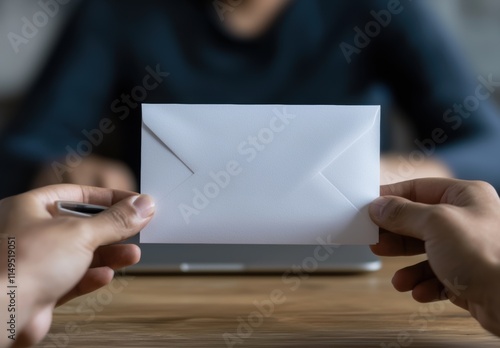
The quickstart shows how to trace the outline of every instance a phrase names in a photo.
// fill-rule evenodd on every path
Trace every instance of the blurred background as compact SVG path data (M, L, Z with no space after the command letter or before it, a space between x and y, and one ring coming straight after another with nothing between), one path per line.
M70 1L67 5L61 6L58 13L24 46L17 53L12 47L7 33L19 33L22 25L22 17L32 18L33 14L41 10L37 1L21 0L0 0L0 31L1 35L0 46L0 127L14 114L26 94L45 65L60 36L69 17L78 5L79 0Z
M41 9L38 1L18 0L0 0L0 130L5 127L9 119L15 118L24 105L27 96L51 58L57 45L69 23L80 8L81 0L73 0L57 7L57 13L35 31L27 42L22 44L18 52L13 48L9 34L19 32L25 18L30 18ZM442 0L438 1L426 0L418 0L425 3L437 17L449 34L449 39L458 43L458 52L463 52L463 58L470 66L474 74L486 76L492 74L500 81L500 0ZM412 145L410 141L416 137L411 128L407 126L397 107L385 110L397 131L390 132L394 149L410 150ZM500 102L500 88L496 88L492 101L498 106ZM431 32L423 35L432 35Z
M51 19L49 23L41 29L34 40L17 53L12 48L7 36L8 32L18 32L22 16L28 17L39 10L38 1L20 0L0 0L0 58L0 126L12 115L44 65L61 34L66 22L81 0L72 0L60 8L60 14ZM426 0L418 0L425 2L440 17L452 36L460 45L474 69L479 74L500 73L500 0L442 0L438 1ZM500 91L496 91L496 97L500 102Z

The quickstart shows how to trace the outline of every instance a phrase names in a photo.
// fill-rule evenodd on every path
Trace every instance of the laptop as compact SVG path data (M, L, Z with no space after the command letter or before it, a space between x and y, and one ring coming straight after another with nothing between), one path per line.
M139 237L134 237L132 242L139 245L142 251L141 261L137 264L126 269L126 273L152 274L157 273L283 273L356 273L378 271L381 267L381 260L372 253L368 246L362 245L331 246L293 245L225 245L171 244L139 244Z

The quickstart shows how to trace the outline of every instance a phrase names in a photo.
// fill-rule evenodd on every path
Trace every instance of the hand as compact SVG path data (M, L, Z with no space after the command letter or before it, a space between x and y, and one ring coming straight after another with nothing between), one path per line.
M379 244L371 247L375 254L387 256L401 256L427 253L428 260L400 270L394 275L393 284L398 291L412 291L413 298L420 302L427 302L449 298L452 303L469 311L487 330L500 336L500 245L500 200L496 192L490 185L483 182L469 182L450 179L421 179L381 187L381 197L370 204L370 214L373 221L381 227Z
M135 177L131 170L124 163L95 155L91 155L82 159L82 162L74 168L70 167L66 170L58 168L58 172L50 165L43 168L34 179L33 188L56 184L66 183L110 188L127 191L136 191Z
M411 155L397 154L383 155L381 159L381 168L380 176L382 185L395 183L406 180L429 177L440 177L449 178L453 177L453 174L447 166L440 161L433 158L427 157L422 153L420 157Z
M6 289L7 269L7 238L15 238L16 246L16 281L18 285L17 306L17 335L16 346L27 346L35 344L43 339L50 327L54 307L81 295L87 294L107 284L112 280L115 270L138 262L141 250L135 245L109 245L129 238L135 234L149 222L154 210L154 204L148 196L127 192L73 185L57 185L31 191L27 193L0 201L0 233L2 237L0 267L0 280L2 292ZM101 205L111 206L108 210L90 218L55 216L54 202L58 200L78 201ZM7 336L4 331L0 338L0 347L12 341L3 341ZM2 302L7 298L2 295L0 311L5 311L8 306Z

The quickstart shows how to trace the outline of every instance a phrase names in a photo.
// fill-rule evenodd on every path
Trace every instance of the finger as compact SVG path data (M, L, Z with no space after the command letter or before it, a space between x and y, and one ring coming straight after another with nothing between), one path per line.
M417 301L423 303L433 302L442 300L446 300L448 298L444 294L444 287L438 279L434 277L423 281L415 285L412 292L412 297Z
M81 222L88 225L92 232L92 238L95 248L102 245L110 244L124 240L131 237L140 231L151 219L155 209L155 204L151 197L147 195L141 195L127 198L115 204L105 211Z
M128 167L122 164L114 164L104 169L99 177L99 186L128 191L132 191L136 189L135 178L133 174Z
M423 178L386 185L381 186L380 192L381 196L397 196L405 198L414 202L417 202L429 204L435 204L440 203L443 196L450 188L457 187L463 187L467 186L468 182L455 179L437 178Z
M80 202L106 206L110 206L126 198L137 194L132 192L115 190L106 188L101 188L88 186L65 184L53 185L33 190L28 193L37 203L47 208L49 212L54 212L54 203L59 200Z
M420 203L415 203L407 199L399 197L383 196L372 202L369 207L370 218L381 228L391 232L418 239L425 240L424 236L425 232L425 223L429 214L430 206Z
M379 235L379 240L378 244L371 246L371 250L377 255L382 256L410 256L417 255L425 253L425 243L421 240L410 237L401 236L387 231L382 230Z
M105 173L107 174L101 177L99 182L99 186L122 190L131 190L135 189L134 179L127 177L123 175L119 175L119 173Z
M442 178L426 178L407 181L394 184L381 186L380 192L381 196L396 196L405 198L414 202L429 204L447 203L462 207L484 203L485 199L498 200L498 195L495 189L489 183L478 181L470 181Z
M68 173L64 179L64 183L74 184L86 186L94 186L92 187L98 186L98 176L100 172L93 166L83 164L79 166L78 165L78 169Z
M49 185L60 184L63 182L63 178L59 176L59 178L55 173L55 172L51 166L45 166L36 174L32 183L32 188L37 188Z
M96 290L108 284L112 281L114 275L114 271L108 267L101 267L97 268L93 268L88 270L76 286L58 300L57 307L77 297L87 294Z
M90 268L106 266L114 270L129 266L137 263L140 259L141 252L139 246L132 244L119 244L117 245L111 245L99 247L94 253L94 257L91 263Z
M427 260L414 265L398 270L395 274L392 280L392 283L396 290L403 292L413 290L416 286L418 284L427 280L436 277L430 266Z

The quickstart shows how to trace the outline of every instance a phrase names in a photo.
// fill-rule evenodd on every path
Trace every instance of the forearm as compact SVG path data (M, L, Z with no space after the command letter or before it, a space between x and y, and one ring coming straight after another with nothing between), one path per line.
M1 292L0 301L0 311L2 319L2 327L0 337L0 348L14 346L16 342L18 342L20 337L30 320L34 315L36 308L34 301L34 294L30 294L29 290L19 287L14 289L8 287L8 281L0 281L0 288ZM5 280L7 279L7 274L1 273L0 277Z
M489 305L483 309L488 314L483 318L478 318L478 320L483 327L484 328L494 334L500 337L500 305L497 300L496 303L492 305ZM497 291L500 291L498 288Z
M458 145L442 149L436 153L439 157L452 171L457 178L469 180L482 180L490 183L498 191L500 191L500 162L498 159L498 152L500 148L500 130L498 134L484 137Z
M35 174L37 173L41 165L42 164L27 160L23 160L18 157L8 154L4 151L0 150L0 163L2 163L3 168L0 172L0 199L1 199L16 195L28 190Z
M500 265L496 264L491 267L484 267L491 270L487 273L489 277L483 281L484 286L478 287L483 295L479 305L481 308L477 315L471 309L471 314L476 318L485 329L500 337ZM491 261L487 263L491 265Z

